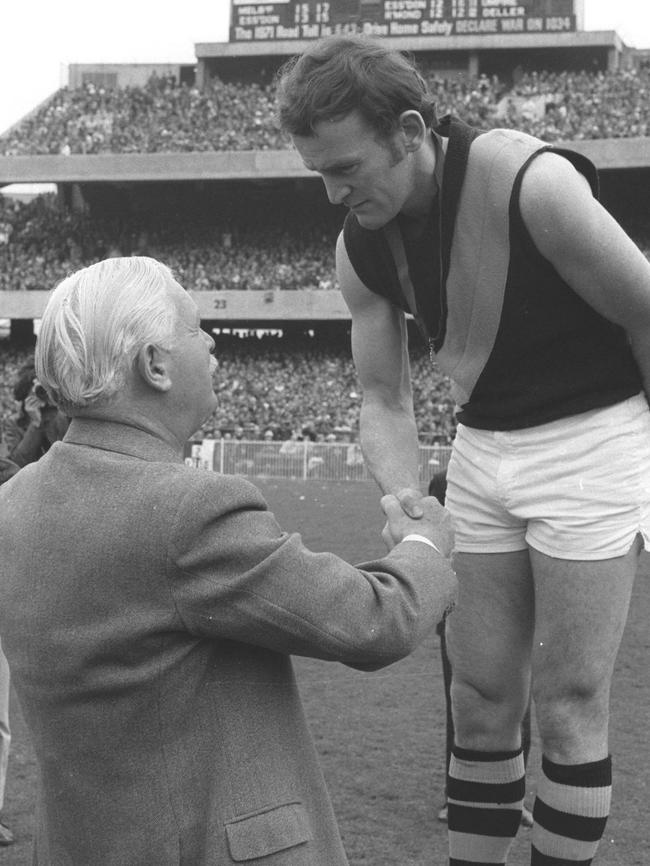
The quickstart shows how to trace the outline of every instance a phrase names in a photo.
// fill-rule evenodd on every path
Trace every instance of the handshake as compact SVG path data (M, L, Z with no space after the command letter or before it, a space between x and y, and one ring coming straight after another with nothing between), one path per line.
M453 545L453 533L450 516L446 509L432 496L423 496L419 491L412 489L403 489L397 495L389 494L382 497L381 506L387 521L382 533L382 537L389 550L399 543L410 534L419 534L433 543L443 556L450 557Z

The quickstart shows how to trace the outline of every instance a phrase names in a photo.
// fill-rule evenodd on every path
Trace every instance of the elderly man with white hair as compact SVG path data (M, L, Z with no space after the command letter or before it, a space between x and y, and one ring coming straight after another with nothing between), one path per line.
M396 497L384 497L386 557L355 567L331 554L309 552L297 534L282 532L257 488L243 478L199 471L183 463L183 444L214 409L212 338L201 330L197 306L165 266L147 257L103 260L67 278L54 290L44 314L36 354L37 377L71 421L64 439L5 484L0 493L0 633L35 750L40 775L34 861L39 866L223 866L250 861L281 866L342 866L347 862L294 679L290 654L311 656L373 671L410 653L453 603L456 581L448 560L452 541L446 514L434 499L424 500L425 518L415 521L405 516Z

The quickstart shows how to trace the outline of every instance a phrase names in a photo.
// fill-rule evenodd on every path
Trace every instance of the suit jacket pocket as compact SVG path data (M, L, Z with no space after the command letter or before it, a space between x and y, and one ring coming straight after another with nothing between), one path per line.
M226 824L226 831L231 857L236 863L263 857L305 843L312 838L306 813L302 803L294 802L238 817Z

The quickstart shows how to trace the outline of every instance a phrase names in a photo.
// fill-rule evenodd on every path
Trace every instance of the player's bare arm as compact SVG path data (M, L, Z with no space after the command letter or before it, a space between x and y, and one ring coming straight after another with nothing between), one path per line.
M545 152L532 163L523 179L520 202L522 216L538 249L554 266L558 272L581 297L606 318L624 328L627 333L644 381L646 394L650 394L650 264L641 251L599 202L593 197L587 181L564 157Z
M405 315L385 299L370 291L360 280L351 264L341 235L338 240L336 254L337 274L342 293L352 317L352 353L363 394L361 414L361 445L369 470L384 493L394 493L413 517L420 517L421 511L413 512L414 502L420 497L418 469L419 457L417 432L413 409Z

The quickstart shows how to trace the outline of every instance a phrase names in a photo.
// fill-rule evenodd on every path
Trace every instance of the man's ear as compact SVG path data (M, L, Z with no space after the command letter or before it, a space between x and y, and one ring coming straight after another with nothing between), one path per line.
M172 382L169 369L169 354L152 344L147 344L139 350L136 360L137 370L142 380L150 387L157 391L166 392L171 388Z
M400 128L405 138L405 144L407 151L413 152L419 149L422 144L426 139L427 133L427 128L421 114L415 110L411 109L403 112L399 117Z

